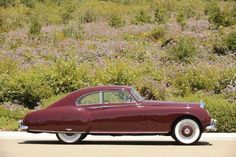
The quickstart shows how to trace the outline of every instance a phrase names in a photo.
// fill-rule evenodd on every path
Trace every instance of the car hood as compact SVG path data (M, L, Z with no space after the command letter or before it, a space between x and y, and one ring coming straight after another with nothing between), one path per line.
M199 103L195 102L194 103L190 102L182 102L166 101L159 101L147 100L143 100L142 103L144 105L152 105L161 106L176 107L189 107L187 106L192 107L200 107Z

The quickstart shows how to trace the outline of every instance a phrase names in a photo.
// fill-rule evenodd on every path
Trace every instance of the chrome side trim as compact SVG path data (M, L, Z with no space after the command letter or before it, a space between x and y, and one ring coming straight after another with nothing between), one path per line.
M57 131L41 130L36 130L32 129L31 131L31 129L27 131L32 132L43 132L47 133L45 132L50 133L81 133L96 134L160 134L158 133L162 134L165 133L169 133L168 131L156 132L153 131L149 132L112 132L114 131L110 132L101 132L97 131L91 132L83 132L67 131Z
M108 106L104 105L101 105L100 108L114 108L128 106L137 106L137 103L133 102L128 102L130 103L116 103L116 105L106 105ZM119 104L120 104L120 105L119 106Z
M30 129L26 131L31 132L35 132L48 133L85 133L87 132L82 132L68 131L54 131L44 130L40 130Z
M158 132L150 131L152 132L90 132L88 133L95 134L160 134L158 133L162 134L165 133L170 133L168 131Z

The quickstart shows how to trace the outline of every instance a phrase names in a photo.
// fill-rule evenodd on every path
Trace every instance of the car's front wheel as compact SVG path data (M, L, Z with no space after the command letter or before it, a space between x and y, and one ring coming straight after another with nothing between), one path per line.
M57 133L56 135L59 141L63 143L67 143L70 144L74 143L78 143L83 140L86 136L86 134L74 133Z
M199 125L195 120L189 118L185 118L180 120L174 125L172 132L172 137L178 142L182 144L193 144L197 142L200 138L202 133L201 129Z

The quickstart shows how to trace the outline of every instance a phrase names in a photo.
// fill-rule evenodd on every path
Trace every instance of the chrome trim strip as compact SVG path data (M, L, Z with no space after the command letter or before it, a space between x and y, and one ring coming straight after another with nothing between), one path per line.
M86 108L91 109L100 109L100 106L88 107L90 106L86 107Z
M91 133L97 134L95 133L100 134L154 134L157 133L155 134L162 133L170 133L168 131L158 132L150 131L152 132L112 132L114 131L110 132L101 132L95 131L97 132L88 132Z
M137 103L135 102L130 102L126 103L116 103L116 105L101 105L100 108L113 108L127 106L137 106ZM121 105L118 105L119 104Z
M96 134L152 134L165 133L169 133L168 131L156 132L153 131L149 132L113 132L115 131L110 132L106 132L100 131L102 132L97 131L91 132L79 132L75 131L77 132L69 131L57 131L41 130L37 130L31 129L33 130L28 130L30 133L30 131L35 132L41 132L56 133L81 133Z
M31 132L36 132L49 133L87 133L85 132L81 132L67 131L56 131L42 130L38 130L30 129L26 131Z

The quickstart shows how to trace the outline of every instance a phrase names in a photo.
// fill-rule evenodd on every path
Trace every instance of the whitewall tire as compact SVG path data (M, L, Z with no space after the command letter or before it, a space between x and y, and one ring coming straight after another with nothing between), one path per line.
M179 120L175 125L172 131L172 137L178 142L182 144L193 144L197 142L200 138L202 133L201 129L199 125L195 120L189 118L185 118L180 120Z
M86 135L78 133L57 133L56 135L59 141L63 143L69 143L67 144L77 143L83 140L84 139Z

